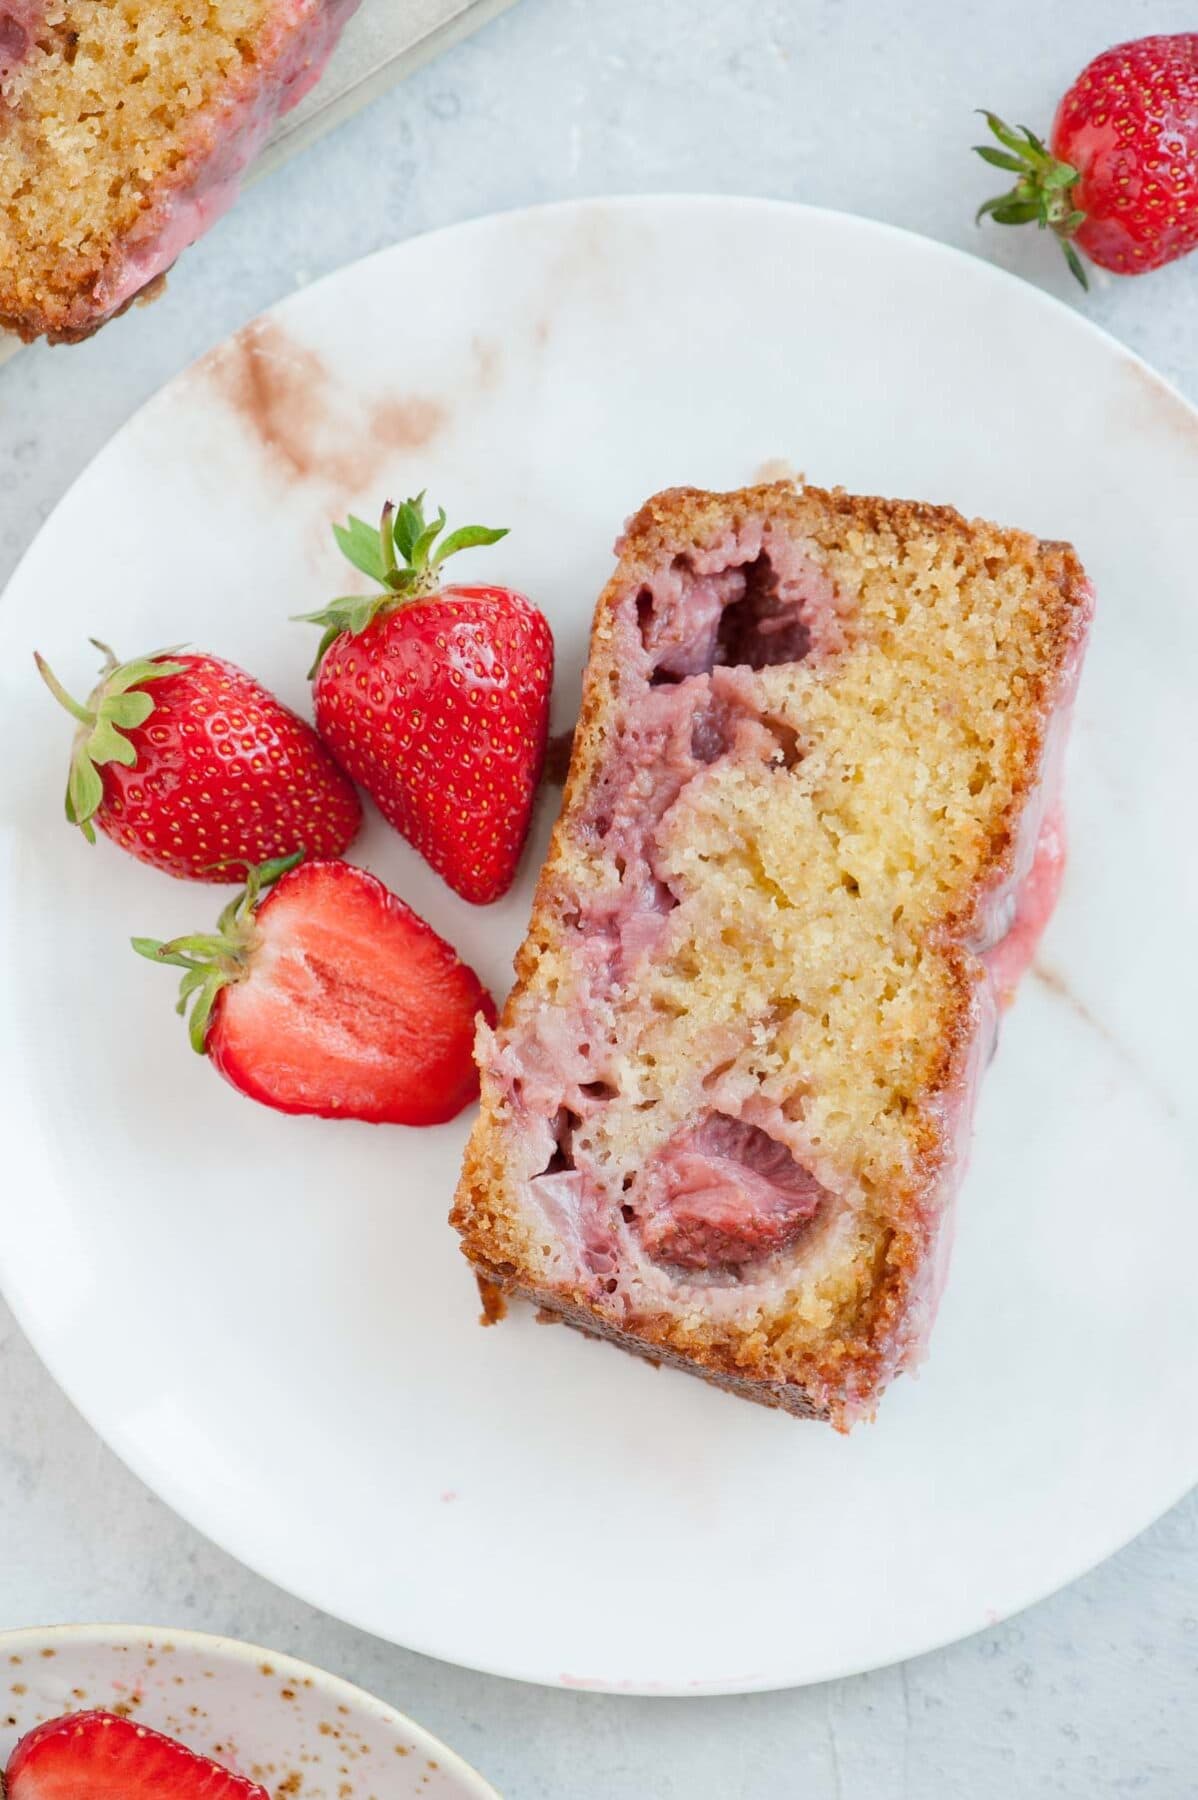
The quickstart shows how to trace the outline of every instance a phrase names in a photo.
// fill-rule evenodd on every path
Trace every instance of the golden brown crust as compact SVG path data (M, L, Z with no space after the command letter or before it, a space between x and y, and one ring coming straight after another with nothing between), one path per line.
M701 1344L690 1350L675 1349L655 1335L655 1321L649 1320L636 1331L623 1329L597 1316L593 1310L564 1296L512 1282L496 1274L486 1279L488 1287L511 1299L527 1301L537 1306L543 1322L559 1322L612 1344L656 1366L664 1366L694 1374L721 1390L800 1418L834 1420L831 1412L814 1404L803 1388L795 1383L764 1380L738 1368L718 1344Z
M1011 876L1018 822L1040 773L1046 722L1062 667L1077 644L1090 590L1073 548L964 518L952 508L806 488L783 482L723 495L682 487L656 495L631 519L621 540L619 565L597 602L581 709L561 812L536 892L528 936L515 961L517 983L505 1006L499 1033L514 1024L522 992L544 953L562 943L559 884L570 860L569 822L583 803L603 754L614 681L608 679L616 602L671 557L713 543L754 519L766 519L831 552L852 541L863 556L872 548L948 539L980 566L1017 564L1025 571L1041 655L1028 674L1017 726L1011 733L1010 801L996 825L984 877L987 886ZM856 1324L809 1361L808 1382L778 1379L777 1357L766 1333L731 1336L719 1325L656 1314L620 1319L610 1318L582 1288L547 1290L538 1280L509 1190L497 1089L484 1072L483 1107L470 1141L451 1219L476 1270L511 1293L533 1299L579 1327L800 1415L840 1418L862 1396L866 1406L887 1374L887 1356L925 1272L935 1223L920 1202L949 1151L924 1114L912 1121L913 1172L905 1191L893 1194L893 1227L880 1241L868 1297ZM972 1052L977 966L957 944L971 924L965 915L947 921L943 949L953 999L945 1011L928 1091L948 1093Z
M112 312L104 317L74 328L56 328L46 313L30 313L22 317L11 316L0 313L0 333L10 333L28 345L43 336L49 344L57 346L81 343L94 336L101 327L121 317L133 307L151 303L165 293L169 269L156 275Z

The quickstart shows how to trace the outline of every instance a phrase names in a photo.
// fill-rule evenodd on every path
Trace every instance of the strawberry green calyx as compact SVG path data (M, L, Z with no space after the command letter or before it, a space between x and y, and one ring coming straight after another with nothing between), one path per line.
M245 887L222 909L214 933L185 936L167 942L137 936L129 940L134 951L149 960L183 969L176 1011L185 1017L190 1003L189 1035L193 1050L203 1055L213 1005L221 988L245 978L259 939L254 918L261 893L302 861L305 853L302 849L284 858L272 859L248 870Z
M1076 206L1073 190L1080 178L1080 170L1060 160L1026 127L1012 128L990 111L980 109L1002 150L989 145L975 145L974 150L986 163L1017 175L1015 185L1006 193L985 201L976 214L976 222L989 215L998 224L1015 225L1033 222L1056 235L1072 273L1085 290L1089 285L1084 266L1071 240L1088 215Z
M95 829L91 822L104 797L100 767L113 761L127 767L136 766L137 752L125 733L145 723L155 708L153 698L144 685L184 671L185 664L168 660L172 652L164 651L122 665L108 646L95 639L88 640L106 656L99 681L84 705L70 697L38 651L34 653L35 665L53 695L78 723L72 751L64 809L69 822L79 827L88 842L95 843Z
M378 529L351 514L347 526L334 524L333 531L339 547L354 567L380 585L380 593L339 597L322 610L297 617L301 621L325 626L310 676L314 676L329 645L344 631L356 636L378 618L387 616L409 601L435 593L440 585L439 570L446 559L464 549L493 544L507 534L507 528L490 528L474 525L458 528L437 542L447 522L444 510L439 508L435 520L425 521L425 491L395 507L390 500L384 505Z

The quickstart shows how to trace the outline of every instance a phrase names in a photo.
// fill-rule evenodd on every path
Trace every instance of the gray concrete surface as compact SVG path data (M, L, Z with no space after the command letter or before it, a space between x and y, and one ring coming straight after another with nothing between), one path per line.
M1094 0L1086 7L1006 0L521 0L516 8L252 193L172 277L169 297L71 352L33 349L0 371L0 580L5 576L65 487L133 408L183 365L292 287L385 243L454 219L542 199L613 191L710 190L790 197L874 215L987 255L1076 303L1198 399L1198 258L1139 282L1106 281L1083 303L1050 244L1033 233L976 232L970 219L991 178L968 154L979 103L1046 127L1056 95L1093 52L1125 37L1198 25L1187 0ZM1102 1568L1013 1622L907 1665L811 1690L741 1698L654 1702L529 1689L436 1664L343 1627L254 1577L185 1526L126 1472L63 1400L0 1305L0 1625L118 1617L221 1630L297 1652L382 1692L457 1745L513 1800L706 1800L870 1800L1144 1795L1165 1800L1198 1794L1198 1502L1193 1497Z

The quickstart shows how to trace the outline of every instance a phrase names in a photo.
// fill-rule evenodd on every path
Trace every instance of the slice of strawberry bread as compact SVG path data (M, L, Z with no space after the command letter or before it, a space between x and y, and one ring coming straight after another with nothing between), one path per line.
M72 341L88 335L142 294L235 199L241 179L277 117L299 101L317 80L340 32L360 0L0 0L0 325L28 340L45 333L52 341Z
M511 994L497 1030L481 1029L482 1104L452 1216L478 1274L587 1330L763 1402L844 1425L871 1411L889 1378L920 1355L939 1293L978 1079L992 1048L1000 1001L1025 964L1054 901L1061 840L1055 802L1064 738L1091 612L1091 591L1072 549L935 508L777 484L723 496L679 489L652 499L627 527L616 572L599 600L569 781Z

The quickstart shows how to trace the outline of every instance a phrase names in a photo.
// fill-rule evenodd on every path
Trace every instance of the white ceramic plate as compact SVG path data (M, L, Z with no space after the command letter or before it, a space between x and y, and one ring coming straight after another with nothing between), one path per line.
M672 200L571 205L482 221L397 247L299 294L166 389L119 434L62 503L23 563L3 608L0 681L5 753L3 1106L8 1178L0 1198L0 1275L18 1315L54 1373L99 1431L169 1503L254 1568L357 1625L442 1657L539 1681L657 1692L736 1690L811 1681L912 1654L1005 1616L1087 1568L1145 1525L1198 1478L1198 1212L1193 1185L1194 809L1198 615L1193 586L1198 416L1127 352L1033 289L935 244L847 217L759 202ZM1101 596L1068 775L1073 854L1062 904L985 1086L948 1291L926 1369L849 1439L760 1410L524 1315L482 1332L474 1286L445 1221L467 1123L424 1133L287 1119L245 1102L193 1058L172 1009L173 981L132 956L127 937L202 927L220 897L79 841L59 817L69 728L32 673L35 641L74 689L88 686L91 632L128 654L189 638L243 663L303 707L312 629L286 623L345 585L327 522L423 485L458 519L510 524L511 538L470 560L473 575L511 578L545 605L559 638L558 725L571 720L593 598L623 516L661 485L743 483L773 457L855 490L932 499L1077 542ZM525 920L545 819L517 892L490 911L460 903L375 819L354 853L438 923L500 993Z
M44 1720L90 1708L117 1710L258 1781L272 1793L302 1795L304 1800L333 1800L349 1790L364 1800L498 1800L495 1790L453 1752L391 1706L343 1680L293 1658L228 1639L191 1632L167 1632L141 1627L87 1625L0 1632L0 1769L19 1738Z

